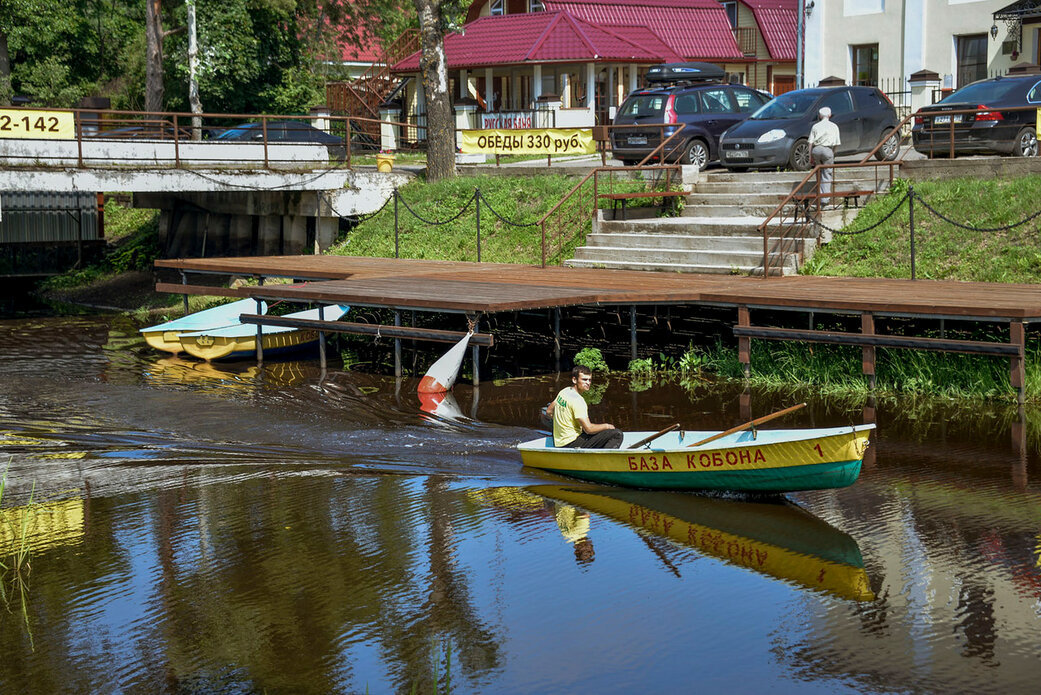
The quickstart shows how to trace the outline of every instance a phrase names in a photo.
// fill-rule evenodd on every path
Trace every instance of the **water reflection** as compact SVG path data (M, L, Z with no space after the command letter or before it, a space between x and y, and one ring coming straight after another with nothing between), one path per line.
M658 540L684 545L734 566L748 569L810 589L857 601L874 601L858 544L850 536L786 500L747 501L699 496L692 494L618 489L599 486L569 485L543 485L524 488L501 488L482 491L477 494L488 502L517 510L527 508L538 514L547 508L540 498L550 501L553 516L566 542L574 544L579 561L591 561L594 556L589 531L588 511L614 519L636 530L672 573L681 575Z

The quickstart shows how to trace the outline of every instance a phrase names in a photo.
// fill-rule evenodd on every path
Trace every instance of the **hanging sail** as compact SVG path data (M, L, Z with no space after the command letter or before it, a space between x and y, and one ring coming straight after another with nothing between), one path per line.
M472 332L471 331L431 366L426 374L422 379L418 387L418 393L442 393L451 390L459 373Z

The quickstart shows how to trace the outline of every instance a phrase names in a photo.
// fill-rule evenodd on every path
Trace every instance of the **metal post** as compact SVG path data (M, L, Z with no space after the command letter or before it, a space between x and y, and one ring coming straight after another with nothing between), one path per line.
M326 358L326 352L325 331L319 331L318 333L319 351L320 367L323 374L326 370L327 365ZM324 305L319 305L319 320L324 321Z
M916 280L916 264L915 257L916 255L914 225L914 191L913 186L909 186L908 196L909 214L910 246L911 280Z
M175 113L173 116L174 139L175 157L175 167L180 169L179 146L178 117Z
M268 139L267 118L262 116L263 149L264 148L264 168L270 168L268 150Z
M739 361L743 366L744 375L745 379L750 378L750 338L746 336L741 336L738 340ZM750 316L748 307L745 305L738 306L738 326L745 327L750 327Z
M256 329L256 347L257 361L258 365L263 364L262 325L258 322ZM263 313L262 301L260 299L256 299L257 308L255 312L259 315Z
M477 253L477 262L481 263L481 243L480 224L481 220L480 211L480 206L481 196L479 188L475 188L476 214Z
M182 294L183 300L183 304L184 314L187 315L189 311L189 300L188 293L186 292ZM182 285L187 287L187 274L182 269L181 273Z
M398 197L398 192L395 188L393 192L394 208L394 229L395 251L395 259L399 258L399 220Z
M394 345L395 367L395 377L400 379L402 375L402 361L401 338L395 338ZM394 324L397 328L401 326L401 318L399 310L394 312Z
M874 391L876 387L876 373L875 366L876 348L872 345L864 345L862 348L862 373L867 377L869 390ZM866 312L861 315L862 321L862 335L867 336L875 335L873 314Z
M1024 363L1025 341L1025 324L1021 321L1011 321L1010 326L1010 343L1018 348L1018 354L1010 358L1010 384L1016 391L1017 403L1022 406L1025 401L1025 368Z
M555 369L558 374L561 370L561 352L560 329L560 310L559 307L554 309L554 347Z
M479 386L479 347L476 343L472 345L473 377L473 383L474 387ZM475 317L473 324L473 333L476 334L479 332L479 322Z
M630 305L630 345L631 359L634 361L637 357L636 318L636 305Z

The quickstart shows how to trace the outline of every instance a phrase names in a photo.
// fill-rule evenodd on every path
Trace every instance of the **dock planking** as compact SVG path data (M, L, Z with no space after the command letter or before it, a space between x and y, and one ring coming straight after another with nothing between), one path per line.
M589 305L697 304L934 317L958 317L1029 322L1041 320L1041 285L1007 284L927 280L801 276L764 278L557 267L544 268L523 265L338 256L274 256L254 257L159 260L155 266L184 272L310 280L300 285L267 285L248 289L249 296L268 300L311 301L403 309L489 313Z

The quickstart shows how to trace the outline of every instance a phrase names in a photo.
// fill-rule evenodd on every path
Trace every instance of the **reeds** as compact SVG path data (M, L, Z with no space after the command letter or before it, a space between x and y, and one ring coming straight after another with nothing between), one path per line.
M34 526L36 510L34 482L28 503L17 524L13 523L2 507L3 497L7 482L7 469L0 476L0 525L5 527L0 535L0 539L8 535L15 541L10 553L0 557L0 601L8 612L12 612L11 604L13 598L17 595L23 620L32 645L32 634L28 610L29 589L28 579L31 568L31 531Z

